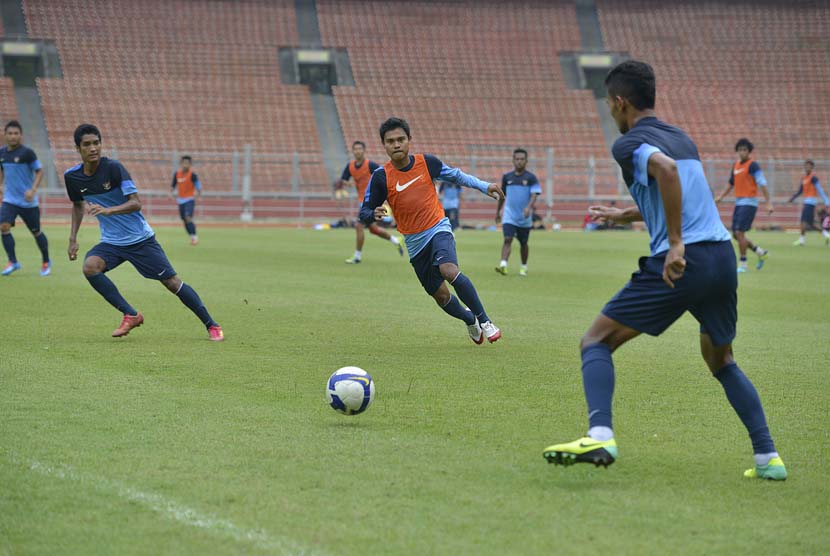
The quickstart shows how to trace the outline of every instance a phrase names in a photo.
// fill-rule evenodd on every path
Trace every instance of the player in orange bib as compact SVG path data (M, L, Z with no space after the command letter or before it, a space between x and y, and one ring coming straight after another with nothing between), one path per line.
M800 238L793 243L797 246L803 246L805 243L805 233L810 229L817 229L814 224L815 210L820 196L825 206L825 210L830 209L830 200L823 190L819 180L814 171L815 165L813 161L808 159L804 164L804 176L802 176L800 186L798 190L789 200L790 204L799 196L803 194L804 198L800 226L801 224ZM826 240L830 237L830 233L823 231L822 232Z
M368 224L386 217L386 209L382 206L387 200L397 220L398 229L404 236L411 263L423 287L448 314L465 322L470 338L478 345L486 339L491 343L497 341L502 333L490 320L471 281L459 270L454 238L450 223L439 200L433 181L435 179L476 189L501 201L505 197L499 185L485 182L444 164L436 157L426 154L409 155L411 134L408 123L404 119L390 118L380 126L380 136L390 161L373 173L360 212L360 219ZM458 297L450 292L446 282L452 284Z
M170 195L172 196L174 190L179 210L180 217L189 236L191 241L191 245L198 245L198 239L195 223L193 221L196 199L201 195L201 184L197 175L192 169L192 158L187 155L181 157L180 162L180 168L173 176Z
M345 168L341 177L342 182L352 182L356 188L358 196L358 202L362 204L372 173L380 167L374 162L365 158L365 144L361 141L355 141L352 146L352 152L355 160L349 162ZM356 249L352 258L346 260L346 264L359 264L362 259L362 251L365 238L364 225L359 219L355 226L356 234ZM372 222L368 226L369 232L381 238L388 240L397 248L399 255L403 256L403 247L400 240L387 232L376 223Z

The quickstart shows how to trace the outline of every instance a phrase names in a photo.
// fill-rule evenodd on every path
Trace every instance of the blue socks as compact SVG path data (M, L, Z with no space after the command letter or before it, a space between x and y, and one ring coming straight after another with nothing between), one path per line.
M7 255L9 261L15 263L17 262L15 251L15 241L11 233L3 233L2 236L2 243Z
M191 234L191 236L196 234L196 230L195 223L191 222L186 222L184 223L186 231L187 231L190 236Z
M41 252L42 256L42 262L49 262L48 245L48 241L44 233L42 232L35 236L36 242Z
M581 351L583 383L589 414L589 427L603 427L612 428L612 403L615 381L614 369L610 348L606 344L598 343L586 347Z
M775 452L775 448L767 425L760 398L753 384L734 362L723 367L714 375L721 384L731 405L745 426L750 436L754 453L759 454L765 454Z
M203 304L200 298L193 288L183 282L179 290L176 294L180 299L184 305L188 307L203 323L207 328L218 325L212 318Z
M441 307L446 313L465 322L465 324L470 325L474 324L476 318L472 313L472 312L463 307L456 296L451 295L450 301L445 305Z
M466 276L459 272L455 279L451 283L460 299L472 312L478 319L481 324L491 321L485 312L476 290L471 281Z
M91 276L87 276L87 279L93 288L113 306L123 314L133 316L137 315L137 311L124 299L113 282L102 273L98 273Z

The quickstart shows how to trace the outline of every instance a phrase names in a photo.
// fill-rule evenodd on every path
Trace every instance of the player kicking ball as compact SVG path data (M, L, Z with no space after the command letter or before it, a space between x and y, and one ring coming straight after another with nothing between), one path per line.
M743 473L746 477L777 480L787 479L787 470L772 441L758 392L733 359L732 343L736 334L737 308L735 257L728 232L720 220L695 144L683 131L659 120L655 115L655 78L652 68L643 62L625 61L610 71L604 82L608 90L606 100L622 136L615 143L612 151L637 206L629 208L591 207L596 219L620 223L644 220L649 231L651 256L640 258L639 271L633 274L629 283L608 302L581 340L582 376L588 408L588 435L569 443L551 445L542 453L551 464L591 463L608 467L618 458L618 450L612 426L612 401L615 379L612 352L642 333L658 336L688 310L699 321L701 354L749 433L754 453L754 467Z
M121 323L112 334L113 338L126 336L132 329L143 325L144 317L128 303L105 273L128 261L146 278L160 281L167 289L176 295L205 324L211 341L222 341L224 337L222 329L210 315L196 292L179 278L156 239L153 231L141 213L141 204L136 187L123 165L116 161L101 156L102 144L100 131L92 124L83 124L74 131L74 142L83 162L66 171L64 177L68 195L73 204L68 253L70 260L76 260L79 247L77 236L85 212L98 218L102 240L85 255L83 272L92 287L124 316Z
M403 235L411 263L424 289L446 313L464 322L473 342L480 345L486 338L491 344L501 338L501 332L490 320L470 279L461 272L458 266L455 242L450 223L439 200L433 180L439 180L476 189L500 201L504 195L499 185L485 182L446 165L436 157L426 154L409 155L411 134L408 123L404 119L390 118L381 125L379 135L390 160L372 174L360 212L360 219L368 225L385 217L387 212L382 203L388 202L396 218L398 229ZM446 282L451 283L458 297L451 294Z

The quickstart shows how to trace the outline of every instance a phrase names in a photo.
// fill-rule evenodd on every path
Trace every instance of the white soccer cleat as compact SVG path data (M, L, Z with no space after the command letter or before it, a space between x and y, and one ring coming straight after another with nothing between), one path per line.
M489 343L495 342L501 338L501 334L500 329L495 326L492 322L489 321L481 324L481 328Z
M484 333L480 324L477 317L475 321L472 325L467 325L468 332L471 339L474 343L479 345L483 343L484 339Z

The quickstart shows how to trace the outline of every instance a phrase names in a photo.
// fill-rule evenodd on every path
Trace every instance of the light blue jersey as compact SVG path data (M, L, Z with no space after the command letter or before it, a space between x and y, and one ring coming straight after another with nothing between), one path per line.
M532 227L532 215L525 216L524 211L530 202L533 195L541 194L542 190L538 179L533 173L525 171L521 174L517 174L513 171L504 175L502 179L502 187L505 194L505 199L502 220L503 224L509 224L526 229Z
M36 195L31 201L27 201L24 196L25 192L33 187L36 171L41 170L42 166L34 151L23 145L19 145L18 147L10 151L7 146L0 148L0 162L2 166L4 185L3 202L24 208L38 207L38 198Z
M650 248L652 256L664 253L669 247L664 208L656 180L648 174L648 160L653 154L660 152L675 160L682 189L682 237L684 244L712 241L730 241L730 235L720 218L695 145L683 131L667 124L654 117L641 118L625 135L615 141L612 152L622 171L623 177L639 209L650 235Z

